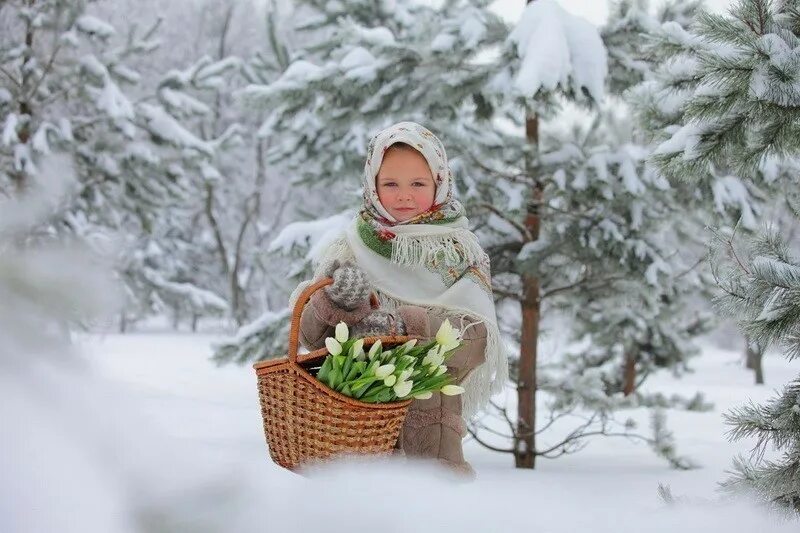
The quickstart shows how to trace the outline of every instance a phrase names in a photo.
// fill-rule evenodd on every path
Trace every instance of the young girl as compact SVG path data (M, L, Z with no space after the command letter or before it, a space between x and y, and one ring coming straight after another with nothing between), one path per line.
M463 395L447 396L436 393L429 399L413 401L395 448L411 457L434 459L473 479L476 474L463 457L462 439L466 434L465 420L486 403L491 395L502 390L508 374L507 360L500 341L491 287L489 259L468 227L462 204L453 197L452 179L443 145L428 129L414 122L399 122L376 134L369 144L363 179L363 206L342 236L333 242L321 257L313 279L300 284L290 299L292 306L304 288L323 277L332 277L334 282L315 293L301 315L300 341L309 351L323 347L325 338L334 335L334 326L342 320L350 326L351 336L386 335L411 335L432 339L445 318L463 331L463 344L447 362L448 370L465 390ZM381 306L372 309L368 298L375 291Z

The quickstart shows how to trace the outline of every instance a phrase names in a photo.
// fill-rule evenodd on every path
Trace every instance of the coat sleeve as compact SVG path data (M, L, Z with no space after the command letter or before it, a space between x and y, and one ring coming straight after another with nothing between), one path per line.
M359 307L353 310L344 310L335 305L324 290L317 290L311 297L308 303L304 308L301 315L299 338L301 345L310 351L324 347L325 338L333 336L336 324L343 321L350 326L362 320L371 310L370 302L366 301Z
M466 330L462 339L463 345L448 359L447 364L453 374L457 377L456 382L460 382L461 378L474 368L485 362L486 358L485 352L487 344L487 331L485 325L474 318L469 317L463 322ZM443 312L428 311L422 307L405 305L398 307L398 311L406 325L407 333L414 336L419 336L428 341L434 338L439 328L446 318L450 318L451 324L458 327L460 324Z

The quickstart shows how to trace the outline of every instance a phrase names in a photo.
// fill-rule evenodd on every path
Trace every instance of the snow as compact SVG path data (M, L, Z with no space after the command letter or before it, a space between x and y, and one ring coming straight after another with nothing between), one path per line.
M702 465L698 470L672 470L644 445L631 439L594 439L581 452L552 460L538 459L536 470L515 469L510 455L493 452L468 439L464 454L478 473L475 483L459 484L432 465L394 460L341 460L302 477L279 468L269 460L261 423L254 372L249 365L216 367L209 360L212 335L151 333L124 335L86 335L76 338L91 378L71 371L48 376L50 386L41 390L48 397L70 397L70 402L0 403L16 426L25 423L28 445L13 439L14 451L14 479L14 505L1 506L0 524L25 526L8 531L44 531L68 517L59 531L134 531L124 511L132 501L141 506L154 500L180 514L188 531L202 523L210 531L263 531L266 523L271 531L351 531L359 524L379 524L382 531L432 531L443 532L526 531L615 533L634 532L796 532L795 523L779 524L746 501L722 501L715 490L736 453L747 453L753 442L727 442L720 413L751 398L760 402L772 395L771 387L754 387L752 374L742 367L740 354L705 344L702 357L694 361L695 372L679 380L667 375L653 376L646 384L647 392L677 392L688 396L701 388L717 409L706 412L678 411L667 414L679 451ZM797 366L769 353L764 362L768 384L781 384L793 377ZM122 471L135 475L149 491L135 492L119 482ZM671 490L678 502L666 506L656 494L661 483ZM2 394L22 394L8 379ZM357 505L357 522L341 511ZM631 417L646 427L645 413L631 412ZM39 501L50 502L33 513L30 506ZM15 431L5 431L4 443L18 435ZM539 441L542 446L557 437L544 435ZM514 391L508 390L507 399L513 406ZM92 501L91 513L82 502ZM212 490L214 479L223 485ZM401 504L402 520L396 517Z
M375 58L369 51L362 47L358 46L352 49L344 56L340 62L340 67L345 70L353 69L354 68L372 64L375 62Z
M389 47L397 44L394 35L390 29L383 26L379 26L368 28L361 26L357 26L357 35L365 42L372 45L381 47Z
M109 24L95 17L88 15L82 15L75 22L77 28L84 33L93 34L103 38L111 37L115 32L114 28Z
M479 18L477 11L471 10L472 12L462 20L459 26L459 34L467 49L474 48L478 45L479 42L485 38L487 29L484 21Z
M287 318L287 313L284 311L275 312L267 310L258 318L252 322L241 327L237 331L234 336L224 340L225 344L239 344L249 337L260 332L265 329L271 324Z
M434 52L447 52L453 50L456 43L456 39L454 35L444 32L437 35L433 40L430 45L430 49Z
M131 84L138 84L141 80L141 75L133 69L126 66L122 64L115 64L111 66L111 72L117 77Z
M684 152L683 158L688 161L697 157L696 148L700 141L700 136L705 132L705 128L699 124L693 122L680 127L673 131L671 137L657 146L654 150L652 154L671 154Z
M268 97L280 92L303 88L312 82L324 78L326 74L324 69L306 60L296 60L290 64L280 77L275 81L267 85L257 84L252 84L247 86L240 91L244 97L256 99L261 98Z
M66 141L73 141L74 139L72 132L72 127L71 123L69 119L61 116L58 120L58 125L60 136Z
M285 254L295 246L310 246L308 254L309 259L315 260L322 251L342 233L347 223L351 221L354 213L351 209L338 214L318 220L295 222L285 226L269 245L267 250L271 252L279 250Z
M800 267L769 257L760 255L753 258L752 263L752 267L756 274L770 283L777 285L786 286L793 288L800 286Z
M770 33L760 37L756 46L760 53L769 57L768 61L759 61L754 67L751 77L749 88L751 93L756 99L772 102L782 106L789 107L796 105L800 100L800 90L793 75L787 82L779 76L775 76L775 72L794 72L798 51L794 49L780 36Z
M517 256L517 261L525 261L531 256L536 254L547 248L550 244L546 238L541 237L534 241L529 241L524 244Z
M51 124L47 122L43 122L34 134L32 138L32 144L34 151L42 154L46 154L50 152L50 149L47 135L48 131L52 131L58 135L59 130Z
M756 321L771 322L778 320L786 316L789 306L786 305L788 290L782 287L774 287L771 291L768 297L764 303L762 309L759 314L754 320Z
M584 87L595 101L602 101L604 94L604 86L608 68L606 50L597 28L585 19L568 13L554 0L538 0L528 4L518 23L509 35L508 40L515 44L521 65L512 86L521 95L532 97L541 89L551 91L560 86L565 89L571 88L579 96Z
M624 187L630 194L635 195L645 192L646 188L640 179L636 169L636 163L639 159L636 157L623 157L620 163L620 173L622 177ZM623 147L623 154L625 151L625 147ZM625 155L631 155L626 153Z
M18 122L18 116L14 113L9 113L6 118L5 123L2 129L2 133L0 136L0 142L7 147L20 141L16 133L16 129Z
M340 67L344 72L345 78L356 80L360 80L366 83L374 80L377 75L377 62L375 57L363 47L355 47L344 56L340 62Z
M151 269L146 268L141 271L143 276L154 285L177 296L188 301L195 310L208 309L218 311L224 311L228 309L228 304L226 300L211 291L196 286L189 283L169 281L156 271Z
M726 213L726 207L732 206L740 211L742 219L742 223L745 228L753 230L757 227L757 218L752 209L752 201L747 188L740 178L733 176L722 176L712 181L711 185L715 209L720 213Z
M91 86L87 86L86 89L93 97L96 105L98 109L106 112L110 117L117 118L132 119L134 115L133 106L132 104L118 86L110 77L106 68L95 56L90 54L85 56L81 60L81 65L102 81L103 85L101 89Z
M81 66L94 76L101 79L105 79L108 75L106 67L102 64L98 58L92 54L88 54L81 58L80 61Z
M160 138L180 147L192 148L212 158L214 154L214 150L211 144L197 137L185 128L177 121L159 106L152 105L144 103L140 105L140 111L150 132Z
M211 112L210 108L203 102L181 91L174 90L166 86L161 88L158 93L162 101L175 111L190 115L194 114L201 115L205 115Z

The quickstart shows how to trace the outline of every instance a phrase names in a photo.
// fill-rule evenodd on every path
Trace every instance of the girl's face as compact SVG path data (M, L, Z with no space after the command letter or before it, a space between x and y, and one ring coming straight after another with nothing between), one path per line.
M435 185L430 168L424 156L415 150L395 149L387 150L384 156L376 178L376 186L379 199L384 208L400 223L428 210L433 204L435 196Z

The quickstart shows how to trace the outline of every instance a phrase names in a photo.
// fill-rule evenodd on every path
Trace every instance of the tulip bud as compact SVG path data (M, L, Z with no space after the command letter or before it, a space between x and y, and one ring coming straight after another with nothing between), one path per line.
M368 356L371 361L380 350L382 345L381 340L377 340L371 347L368 353Z
M452 396L461 394L466 390L462 387L457 385L449 384L451 385L446 385L441 389L441 393L445 395Z
M436 376L438 376L444 374L447 370L447 366L445 365L440 365L435 375Z
M396 395L400 398L402 398L408 395L413 387L413 381L399 381L394 385L393 389Z
M401 348L402 351L406 351L409 350L415 346L418 341L417 339L411 339L402 345Z
M397 379L396 375L390 374L384 379L384 383L387 387L391 387L392 386L396 383Z
M351 350L351 355L355 356L357 354L362 350L364 344L364 340L363 339L359 339L352 345Z
M426 391L414 395L414 398L417 399L423 400L431 398L433 394L431 391Z
M349 337L349 331L348 327L346 323L341 321L335 326L335 338L339 343L343 343L347 341Z
M342 347L340 343L336 339L328 336L325 340L325 344L327 349L330 354L335 356L340 354L342 351Z
M382 379L393 373L396 367L392 364L387 364L379 367L375 370L375 376Z

